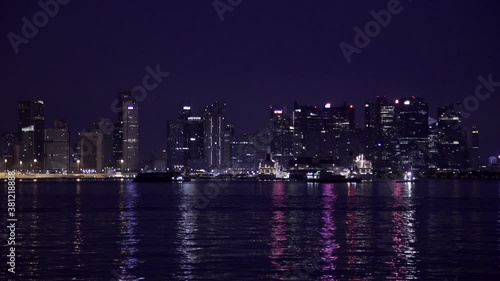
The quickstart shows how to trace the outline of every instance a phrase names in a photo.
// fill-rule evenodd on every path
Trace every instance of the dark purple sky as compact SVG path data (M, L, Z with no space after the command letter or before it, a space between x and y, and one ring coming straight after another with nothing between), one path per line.
M196 109L217 99L228 102L228 120L236 125L237 132L257 130L265 126L270 104L291 108L294 100L307 104L318 104L328 101L339 103L345 100L356 105L358 109L358 124L362 125L363 102L379 95L393 97L413 95L423 96L431 103L434 116L436 106L459 101L474 93L479 75L493 74L493 80L500 81L499 2L494 0L474 1L460 1L400 0L404 11L392 17L392 22L358 55L353 55L351 64L347 63L339 47L341 41L353 44L354 26L364 27L372 18L369 11L385 9L389 1L352 0L348 1L245 0L231 12L224 13L225 20L221 22L210 0L156 1L119 1L73 0L60 8L59 13L27 43L19 45L19 53L15 54L7 36L10 31L21 35L22 17L32 18L34 13L41 9L35 1L2 1L0 8L2 12L0 29L4 39L0 40L2 63L0 67L3 117L0 121L0 131L16 129L16 101L23 99L42 98L46 103L47 125L56 118L66 118L74 131L79 131L99 117L114 117L110 105L119 90L139 85L146 74L145 67L160 64L162 70L172 74L141 103L141 149L144 155L163 148L165 140L165 120L175 118L181 101L189 101ZM498 112L500 88L486 101L482 102L466 123L480 125L482 156L500 154Z

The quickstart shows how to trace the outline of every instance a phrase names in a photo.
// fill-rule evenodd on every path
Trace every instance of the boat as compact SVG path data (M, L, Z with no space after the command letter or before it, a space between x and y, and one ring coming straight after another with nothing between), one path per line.
M363 154L359 154L361 155L357 156L354 162L353 173L355 176L360 178L364 181L370 181L374 179L373 169L371 161L369 161L365 159Z
M272 159L270 154L267 154L266 159L262 161L259 163L258 172L258 178L261 180L282 180L289 179L290 174L289 173L284 171L282 166L277 162Z
M319 171L309 172L306 175L306 181L309 182L330 183L343 183L354 182L358 183L362 181L362 178L358 177L350 177L343 175L333 173L332 171L318 170Z
M396 183L410 183L417 182L418 180L413 174L411 171L409 171L404 174L404 179L402 180L397 180Z
M180 172L143 172L138 174L137 175L133 181L136 182L183 182L190 181L190 178L186 176Z

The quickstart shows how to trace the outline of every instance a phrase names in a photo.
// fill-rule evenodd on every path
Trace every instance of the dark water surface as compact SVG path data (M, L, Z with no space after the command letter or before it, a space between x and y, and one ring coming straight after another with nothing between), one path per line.
M355 184L312 184L289 182L194 182L181 184L116 182L101 182L17 183L17 239L16 279L7 270L7 246L2 247L0 280L231 280L500 280L500 218L499 181L423 181L413 185L386 182ZM6 185L0 189L0 231L3 245L7 238L6 221Z

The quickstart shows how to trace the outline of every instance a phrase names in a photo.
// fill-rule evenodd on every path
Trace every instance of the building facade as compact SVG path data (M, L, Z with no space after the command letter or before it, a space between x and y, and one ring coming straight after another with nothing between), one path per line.
M25 168L34 169L38 170L43 168L44 152L44 132L45 128L44 119L44 102L40 100L34 101L20 101L18 104L18 128L19 138L18 142L19 146L19 161L24 163Z
M49 128L45 129L44 158L44 170L53 171L67 172L70 168L70 134L69 127L67 123L63 121L56 121L54 128Z
M138 103L135 99L131 91L119 92L118 98L119 102L119 110L118 115L119 123L119 127L122 131L122 157L119 161L120 168L124 171L137 171L140 169L139 152L139 108Z

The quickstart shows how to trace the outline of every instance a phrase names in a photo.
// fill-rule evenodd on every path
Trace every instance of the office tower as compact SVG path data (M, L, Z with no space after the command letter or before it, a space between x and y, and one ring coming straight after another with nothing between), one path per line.
M325 158L330 158L339 164L344 165L349 165L352 152L350 139L351 134L355 127L354 118L354 106L345 103L338 107L333 107L329 102L322 107L316 106L305 106L299 105L295 102L294 106L293 121L294 135L293 139L295 156L300 157Z
M4 132L0 136L0 170L11 170L15 167L14 156L14 149L16 141L16 135L17 134Z
M58 120L54 122L54 127L45 129L44 158L44 170L53 171L66 172L69 170L70 156L70 134L68 124L64 121Z
M293 139L294 155L297 157L317 157L320 153L320 146L321 132L317 106L308 106L300 105L296 102L294 102L293 121L294 132Z
M185 122L182 120L175 120L171 121L167 121L167 163L170 168L178 171L183 170L186 166L187 158L187 154L188 148L186 147L185 134Z
M456 105L451 105L438 108L438 128L439 138L438 142L439 162L439 168L444 169L448 169L459 170L463 168L464 164L464 150L465 146L462 134L462 122L461 118L462 114L459 110L460 106Z
M439 168L439 164L440 158L438 147L440 133L439 135L438 121L430 117L429 118L428 125L429 127L428 148L429 158L428 156L428 161L429 169L435 169Z
M19 164L20 170L36 170L38 166L38 158L36 158L35 147L35 129L34 125L30 125L21 129L20 140L21 138L20 149L20 157Z
M372 161L375 169L379 171L386 172L391 171L395 165L396 145L397 139L395 135L396 127L395 104L391 102L388 102L387 98L383 96L378 96L374 102L365 102L365 130L366 136L365 140L366 146L367 158Z
M114 158L114 127L113 130L109 130L110 125L104 118L100 120L95 122L91 124L87 130L93 132L98 132L102 134L102 162L103 168L107 168L112 169L117 167Z
M222 153L222 167L225 168L230 168L231 166L232 152L232 147L231 147L234 140L234 125L225 125L224 132L223 140Z
M118 169L121 169L122 165L123 155L123 125L121 121L119 121L114 124L113 128L112 137L113 141L112 148L112 152L113 166Z
M79 133L80 139L80 146L81 150L80 153L81 157L79 165L79 170L85 173L103 173L103 159L102 140L103 136L101 132L97 131L84 131Z
M467 152L468 150L468 163L467 167L472 170L478 170L479 168L479 162L480 158L479 149L479 131L477 127L478 126L472 126L472 129L468 131Z
M204 169L208 167L206 159L205 161L204 146L204 124L202 116L194 116L191 107L192 106L184 105L179 112L177 120L169 121L167 123L167 164L171 169L182 170L185 168L194 169Z
M291 114L286 114L285 110L280 109L276 109L273 107L271 107L270 123L271 135L270 139L271 151L274 160L275 160L282 166L287 168L289 165L289 161L294 158L293 143L293 123Z
M119 108L118 117L120 125L122 129L122 157L120 165L120 168L125 171L138 171L140 166L139 159L139 108L138 103L134 98L131 91L119 92L118 99L119 97Z
M255 139L255 134L247 133L235 137L232 143L232 148L231 165L233 169L242 172L251 171L256 170L259 163L256 147L254 143Z
M204 123L202 117L198 116L191 116L187 118L186 130L187 137L186 138L188 151L187 162L188 168L199 169L205 169L207 166L207 161L205 160L204 147Z
M113 133L106 129L106 125L103 120L94 122L83 131L79 133L80 139L80 145L76 147L75 154L79 154L80 157L79 170L87 170L87 172L104 173L106 168L112 168L115 164L113 160ZM117 165L125 164L120 161ZM119 165L117 169L122 169Z
M395 103L396 117L396 136L398 140L396 148L397 163L401 172L412 170L422 171L427 169L428 147L429 130L428 123L428 104L423 98L417 97L410 97L397 99Z
M43 167L44 131L44 105L43 101L40 100L36 101L21 101L18 105L18 114L19 118L18 123L19 143L19 161L24 163L24 168L36 169L40 169Z
M212 168L219 168L223 167L223 163L224 131L226 123L225 118L225 112L226 104L221 102L216 102L211 105L206 107L203 115L204 125L204 148L205 158L208 162L208 165Z

